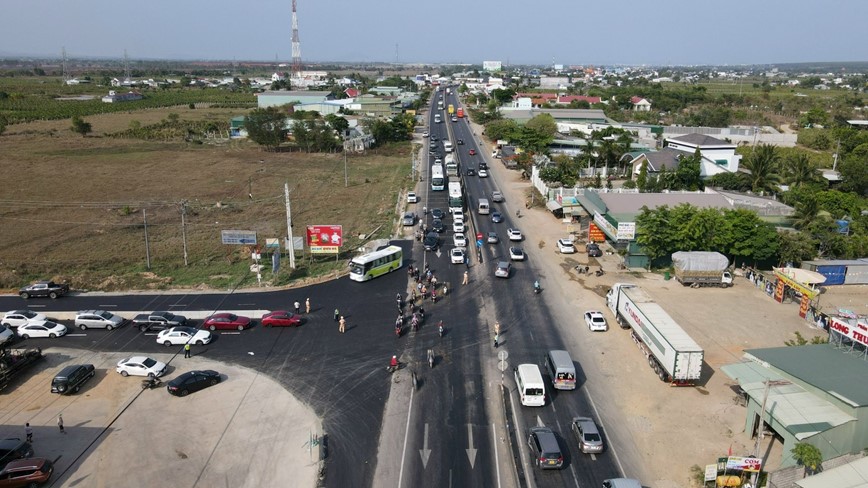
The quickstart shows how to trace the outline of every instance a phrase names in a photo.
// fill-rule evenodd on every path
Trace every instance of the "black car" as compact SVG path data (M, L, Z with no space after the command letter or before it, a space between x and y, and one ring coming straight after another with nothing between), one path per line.
M475 176L476 174L476 170L473 168L467 168L466 173L467 176Z
M482 170L486 170L488 169L488 165L484 161L479 163L479 169Z
M445 212L438 208L434 208L431 212L433 218L436 219L443 219L445 215Z
M34 452L30 443L19 438L7 438L0 441L0 470L10 462L14 460L33 457Z
M502 214L500 214L500 213L496 211L491 213L491 222L494 223L502 223L504 219L503 218Z
M590 243L586 246L587 252L589 257L599 257L603 255L602 251L599 246L595 243Z
M95 369L93 364L81 364L79 365L69 365L62 369L53 379L51 385L51 393L68 394L74 392L78 392L83 384L95 375Z
M434 232L438 233L443 232L445 228L443 223L441 219L435 218L432 222L431 228Z
M423 241L424 249L427 251L432 251L436 249L439 243L439 235L435 232L429 232L425 237Z
M167 390L170 394L178 396L185 396L190 393L215 385L221 381L220 373L212 370L195 370L184 373L167 383Z
M457 145L463 145L464 143L465 142L461 139L457 139Z

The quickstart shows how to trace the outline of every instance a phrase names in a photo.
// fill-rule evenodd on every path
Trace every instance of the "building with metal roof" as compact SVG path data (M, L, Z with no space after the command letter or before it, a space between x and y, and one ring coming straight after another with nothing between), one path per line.
M318 103L335 98L329 91L264 91L266 92L256 93L258 108L264 108L274 106L281 106L291 104L303 104Z
M723 366L721 370L728 376L737 381L747 398L745 429L754 438L760 430L760 417L765 428L773 430L783 441L782 467L796 465L791 450L797 443L804 442L816 446L821 452L825 460L861 451L868 443L868 390L865 379L868 375L868 361L861 355L831 344L813 345L745 350L742 362Z
M868 457L862 458L845 464L799 480L795 480L795 485L801 488L868 488Z

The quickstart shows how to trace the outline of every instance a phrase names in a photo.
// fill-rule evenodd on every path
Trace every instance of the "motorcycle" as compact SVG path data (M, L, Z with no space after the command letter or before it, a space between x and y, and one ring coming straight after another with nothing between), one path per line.
M438 324L438 329L439 337L441 338L444 336L445 332L445 330L442 321Z
M155 377L151 377L147 379L143 379L141 383L141 387L143 390L148 389L152 389L157 388L162 386L162 379Z
M601 267L599 270L595 271L595 276L599 277L605 274L604 270Z
M435 358L434 353L432 349L429 349L427 353L428 358L429 368L433 368L434 366L434 362Z
M398 363L394 365L390 364L391 365L387 366L386 371L391 374L398 370L401 366L401 365L400 361Z
M541 292L541 288L538 282L535 282L534 285L534 292L535 294L539 294Z
M400 324L396 324L395 329L395 333L396 337L400 337L402 332L402 325Z

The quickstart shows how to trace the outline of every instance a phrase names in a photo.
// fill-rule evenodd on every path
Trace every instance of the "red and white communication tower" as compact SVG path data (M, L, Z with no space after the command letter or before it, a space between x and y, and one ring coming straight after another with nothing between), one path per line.
M292 0L292 36L291 45L292 55L291 78L296 79L300 78L302 69L300 44L298 32L298 24L297 17L296 0Z

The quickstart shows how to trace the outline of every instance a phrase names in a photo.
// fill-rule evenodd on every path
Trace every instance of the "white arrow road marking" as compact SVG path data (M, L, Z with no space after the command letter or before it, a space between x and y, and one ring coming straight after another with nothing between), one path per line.
M537 426L540 427L544 427L545 425L541 419L539 415L537 417Z
M420 454L422 459L423 465L423 469L427 467L427 463L429 459L431 451L428 447L429 425L428 423L425 423L424 436L423 445L423 449L420 450Z
M435 253L438 258L440 258L442 254L441 251L440 247L438 247Z
M474 447L473 437L473 433L471 424L467 424L469 441L468 442L468 449L466 449L469 461L471 465L471 469L474 468L477 451Z

